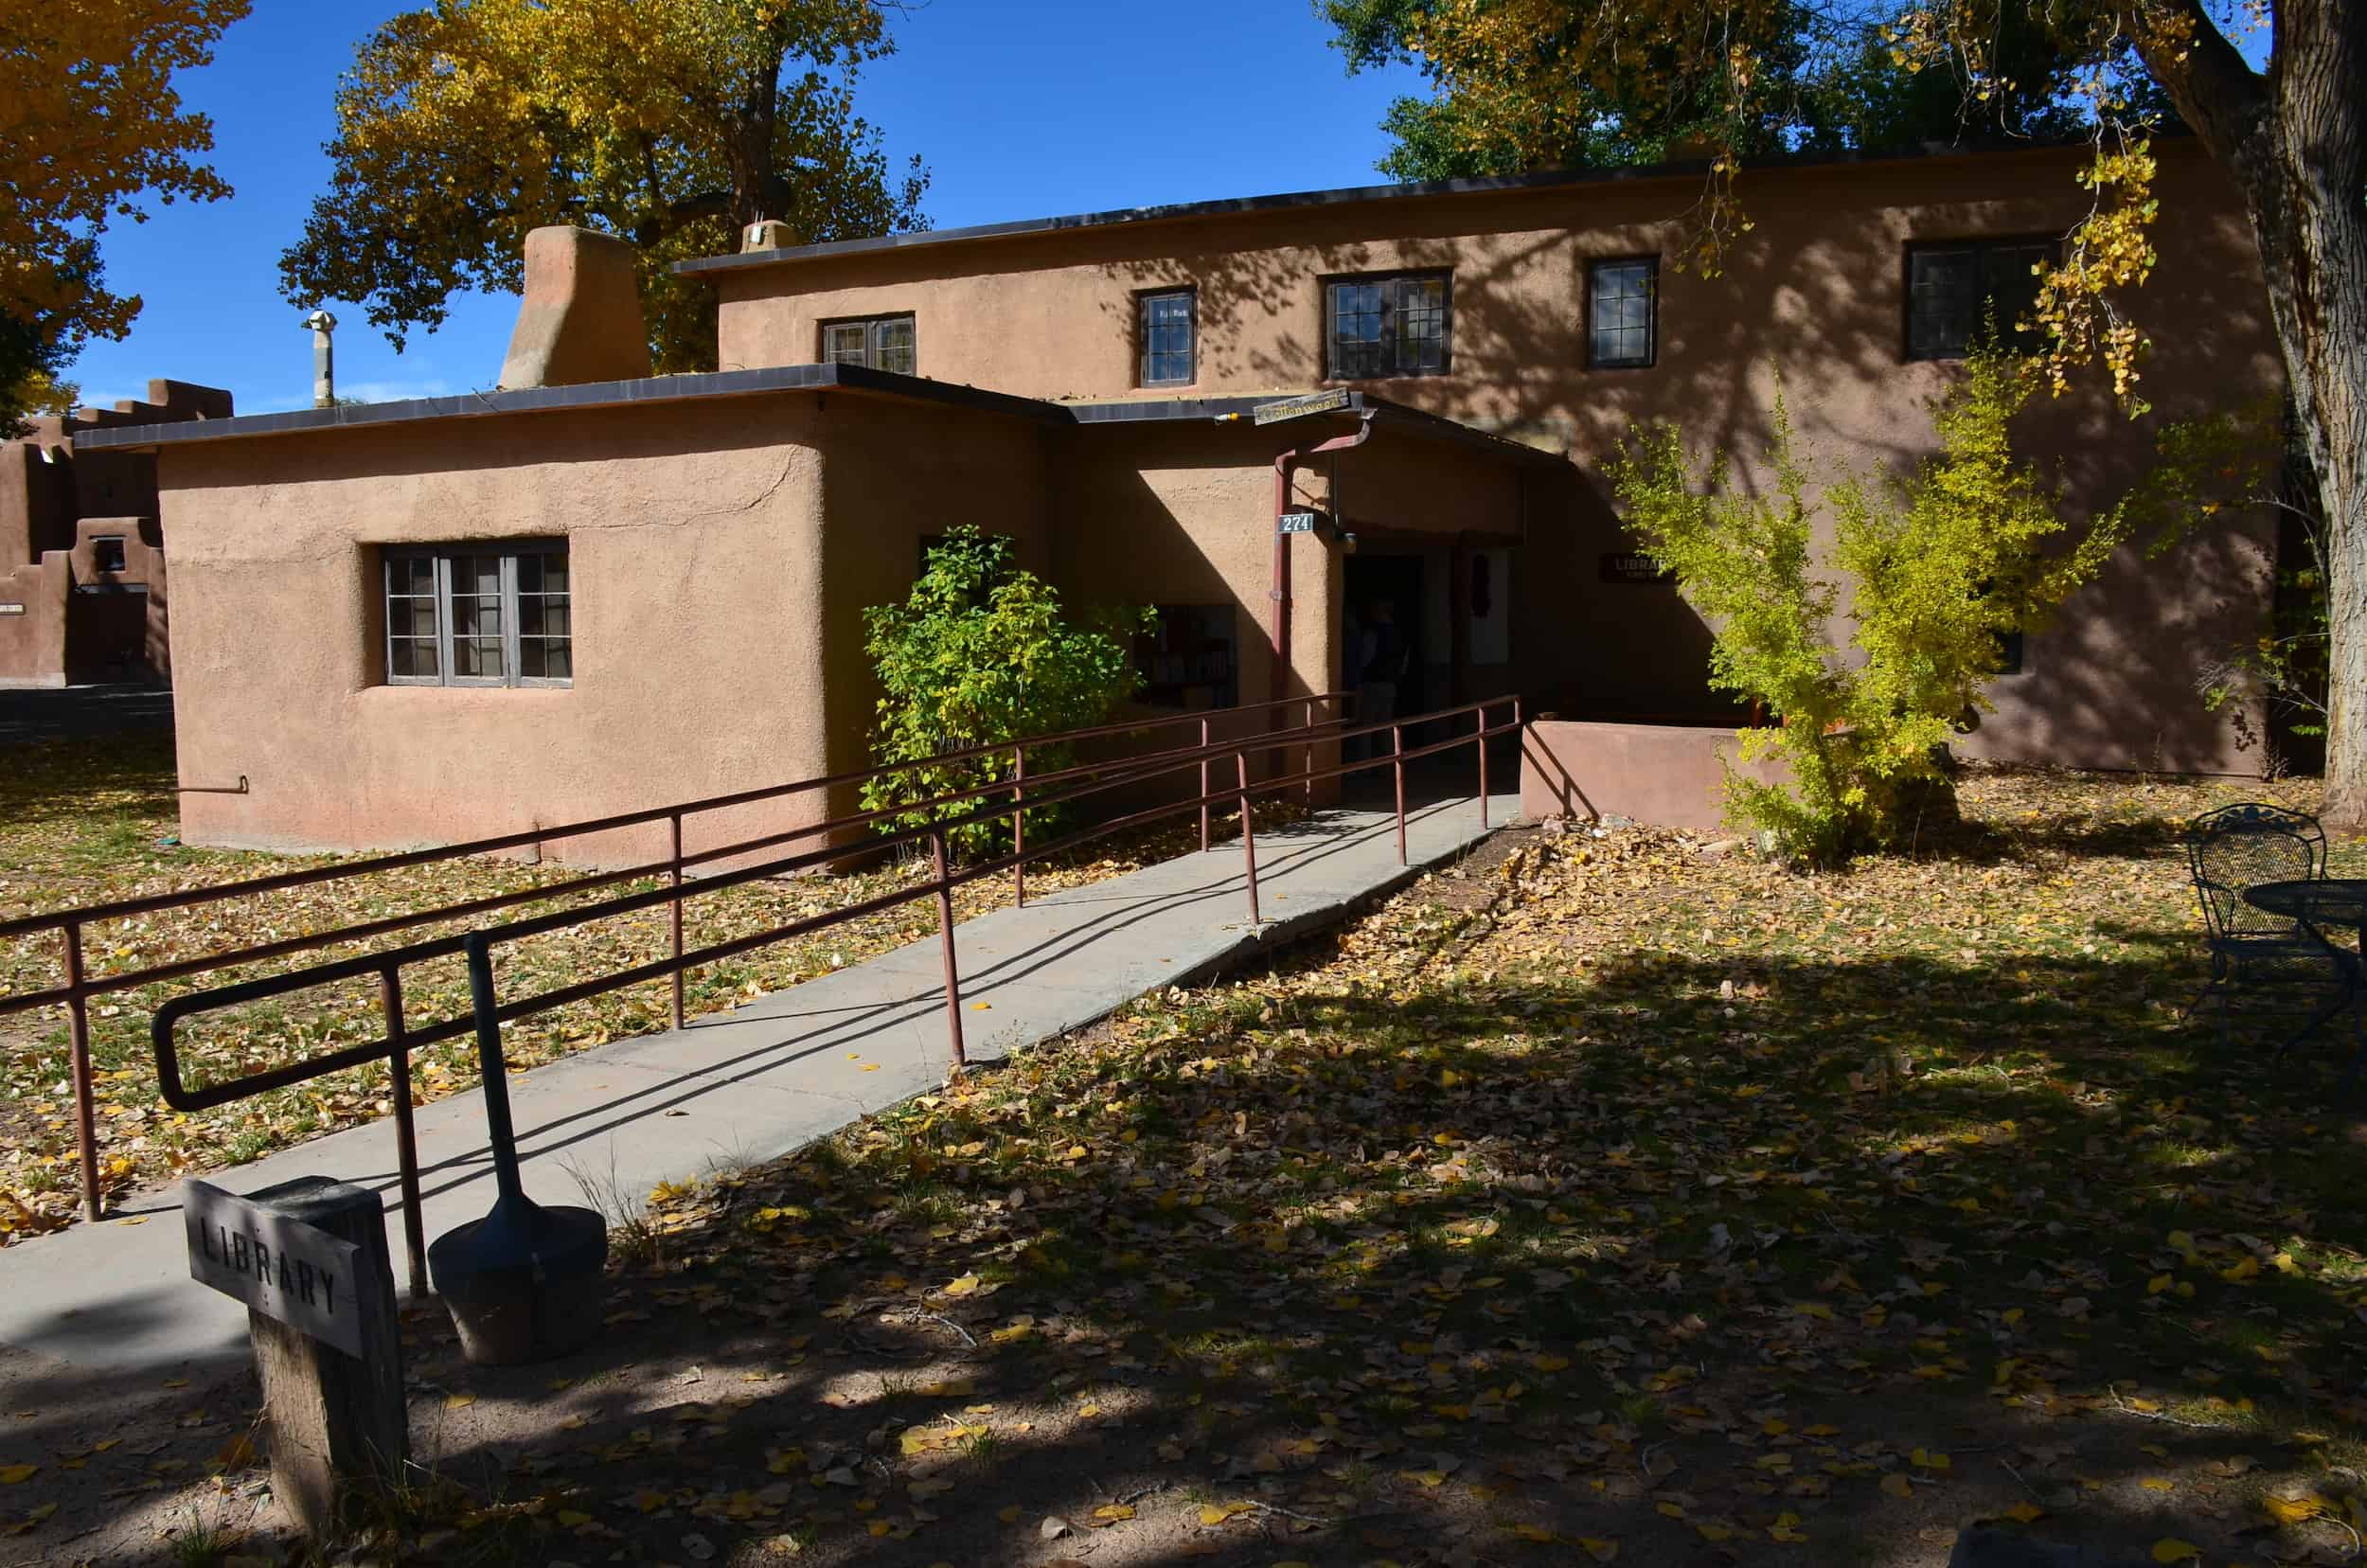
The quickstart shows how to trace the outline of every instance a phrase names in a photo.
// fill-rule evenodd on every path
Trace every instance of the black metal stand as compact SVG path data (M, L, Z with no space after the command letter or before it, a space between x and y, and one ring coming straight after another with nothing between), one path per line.
M594 1342L601 1327L607 1240L607 1221L592 1208L537 1205L522 1190L488 940L474 934L466 942L488 1126L499 1194L489 1214L438 1237L427 1251L435 1287L451 1310L467 1360L479 1364L516 1364L568 1354Z

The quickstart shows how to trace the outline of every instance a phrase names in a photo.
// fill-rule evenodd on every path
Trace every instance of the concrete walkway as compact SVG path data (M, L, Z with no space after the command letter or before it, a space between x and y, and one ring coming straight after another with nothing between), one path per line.
M613 1042L510 1078L525 1188L538 1202L582 1203L581 1177L637 1202L656 1184L776 1158L891 1104L942 1085L949 1061L939 943L930 939L671 1031ZM981 1062L1093 1023L1138 996L1216 971L1291 936L1343 919L1361 901L1483 840L1478 803L1466 798L1409 813L1409 870L1397 864L1394 814L1341 810L1257 836L1262 928L1250 926L1239 846L1194 854L965 922L957 930L969 1057ZM184 1233L172 1192L133 1199L116 1218L0 1251L0 1344L96 1371L212 1370L246 1356L245 1309L187 1278ZM421 1108L417 1115L428 1238L484 1214L494 1196L480 1094L470 1091ZM395 1154L390 1123L345 1131L208 1179L234 1191L249 1191L302 1174L335 1175L392 1192ZM389 1206L389 1238L400 1289L403 1253L399 1212ZM1495 827L1513 820L1518 797L1498 795L1489 804Z

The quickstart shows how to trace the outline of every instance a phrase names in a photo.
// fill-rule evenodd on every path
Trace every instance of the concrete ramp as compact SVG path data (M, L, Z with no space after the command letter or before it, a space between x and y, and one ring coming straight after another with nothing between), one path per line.
M511 1094L525 1187L541 1203L583 1203L577 1173L636 1201L656 1185L774 1159L944 1081L949 1062L940 944L932 938L673 1030L613 1042L511 1078ZM1257 836L1261 925L1251 925L1238 843L981 917L956 928L969 1058L978 1063L1088 1025L1142 994L1206 976L1345 917L1363 901L1464 852L1486 836L1477 801L1465 798L1408 813L1408 866L1399 867L1393 813L1336 810ZM0 1251L0 1344L92 1370L213 1369L247 1355L244 1308L188 1278L180 1213L170 1191L131 1199L115 1218ZM472 1090L418 1110L425 1228L430 1238L488 1210L494 1195L481 1096ZM390 1124L344 1131L207 1179L239 1193L308 1173L394 1190L396 1151ZM389 1206L390 1247L400 1274L403 1251L400 1213ZM1517 800L1499 795L1488 806L1495 827L1513 820Z

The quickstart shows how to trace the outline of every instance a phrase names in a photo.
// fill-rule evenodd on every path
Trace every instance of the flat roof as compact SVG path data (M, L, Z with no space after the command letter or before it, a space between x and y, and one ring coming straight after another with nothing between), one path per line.
M1712 165L1706 157L1643 165L1593 167L1525 173L1298 191L1110 210L893 234L679 260L670 269L679 276L765 267L829 258L931 246L1303 208L1517 191L1543 190L1611 183L1705 176ZM1921 144L1871 151L1828 151L1754 159L1745 170L1793 169L2061 150L2089 144L2085 138L2024 139Z
M1061 422L1056 405L989 390L849 365L824 364L774 366L512 390L494 390L440 397L232 417L224 419L125 426L75 434L78 448L146 447L520 413L662 404L704 398L743 396L784 391L841 389L909 398L1054 423Z
M1255 427L1247 423L1257 406L1293 394L1198 399L1135 399L1058 403L853 365L819 364L679 375L232 417L118 427L75 433L75 444L84 448L143 448L539 412L642 406L777 392L844 390L1000 414L1052 427L1102 427L1241 422L1241 428L1289 429L1287 425ZM1369 419L1419 437L1488 451L1508 460L1557 465L1564 458L1485 430L1348 388L1343 405L1307 419Z

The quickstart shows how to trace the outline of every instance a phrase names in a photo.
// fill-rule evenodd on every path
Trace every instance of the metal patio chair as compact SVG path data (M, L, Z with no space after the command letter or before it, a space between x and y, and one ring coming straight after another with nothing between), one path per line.
M2233 989L2281 984L2311 984L2355 989L2360 979L2359 958L2324 937L2307 918L2269 913L2244 901L2245 891L2266 882L2324 879L2327 840L2316 818L2267 803L2245 802L2214 811L2189 824L2186 839L2190 867L2204 920L2211 980L2185 1011L2190 1015L2216 995L2222 1042L2230 1033L2230 993Z

